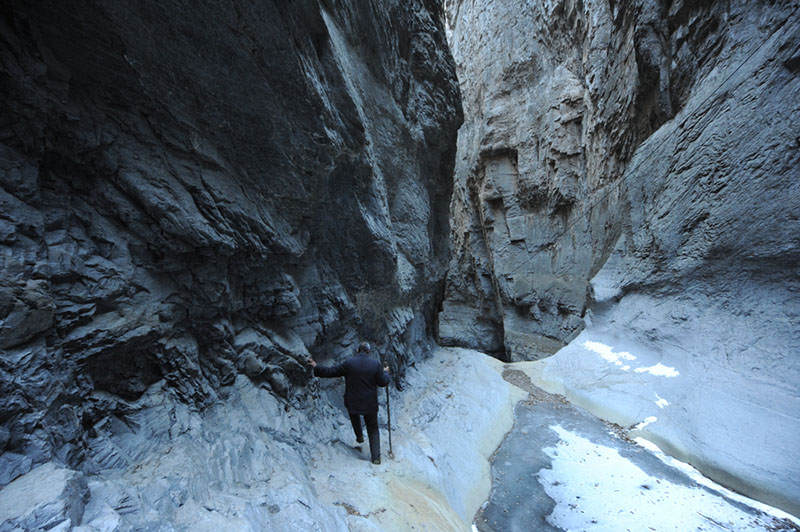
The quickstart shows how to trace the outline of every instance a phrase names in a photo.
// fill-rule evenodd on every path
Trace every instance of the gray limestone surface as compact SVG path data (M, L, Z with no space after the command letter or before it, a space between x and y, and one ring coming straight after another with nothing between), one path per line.
M467 119L460 132L452 208L453 254L438 330L443 343L480 346L512 360L533 359L559 352L532 365L538 383L615 422L631 428L652 419L640 432L721 484L800 516L800 275L800 5L795 1L663 2L473 2L453 0L446 7Z
M22 530L69 530L83 520L84 507L89 498L89 492L86 478L83 474L49 463L37 467L28 474L16 479L0 492L0 531L5 532L14 532Z
M0 530L6 532L53 530L61 532L130 532L134 531L251 532L275 531L328 532L425 529L464 532L490 489L488 458L513 424L513 406L524 394L502 378L502 363L480 353L457 349L437 349L430 358L409 368L409 382L402 394L392 389L393 458L389 456L385 396L381 393L379 418L383 463L377 467L370 462L367 445L354 448L355 439L341 401L341 390L323 390L315 378L310 384L311 394L304 408L291 407L269 390L255 386L246 375L239 375L223 400L199 412L167 392L165 382L150 387L138 400L116 405L116 414L94 430L84 474L47 462L0 488Z
M270 414L278 417L314 404L305 359L334 360L351 353L354 341L371 340L401 382L408 363L425 358L431 349L431 323L441 295L448 258L448 214L456 130L461 120L460 98L439 5L431 0L362 2L305 0L300 2L146 2L61 0L37 2L2 2L0 24L0 328L0 487L47 461L90 472L134 468L138 455L105 444L106 436L135 437L143 451L171 436L173 400L198 413L229 399L242 378L283 402ZM173 494L165 483L132 508L156 508ZM280 427L270 434L274 445L301 445L282 433Z
M741 13L750 26L770 28L737 64L720 65L694 91L684 109L643 144L633 158L624 181L624 201L629 206L622 233L609 260L591 281L594 303L586 332L568 347L587 368L586 341L596 341L640 357L642 376L645 358L681 373L675 377L661 376L644 388L623 376L621 388L601 386L615 393L627 388L632 396L646 397L648 389L671 403L660 414L653 411L653 395L645 402L626 400L628 407L639 403L638 423L648 409L661 420L647 428L661 447L693 464L710 477L751 496L800 516L800 320L800 117L800 77L795 66L800 56L800 5L792 13L773 23L757 12Z
M312 380L304 361L311 354L323 363L349 355L356 341L370 339L402 384L407 368L429 357L433 333L445 344L472 346L511 360L534 359L566 348L530 372L598 415L639 425L638 431L715 479L797 514L800 362L800 33L797 1L557 0L549 2L447 0L451 41L468 118L457 137L462 117L454 69L438 0L302 0L297 2L5 1L0 6L0 530L169 531L375 529L368 513L381 511L383 500L341 503L338 479L310 477L315 450L341 457L348 429L337 406L342 389ZM432 423L406 449L422 475L397 482L409 509L423 492L433 514L459 530L483 483L457 475L464 455L478 459L510 416L506 397L415 393L410 418ZM523 461L565 451L562 442L587 445L581 436L538 427L542 439L512 453ZM473 361L455 368L469 372L464 382L496 381L487 365ZM479 418L484 427L476 434L469 422L458 424L466 445L439 450L453 433L453 423ZM403 511L388 513L382 519L403 527ZM570 512L550 498L563 520ZM551 508L542 496L535 513Z
M541 379L603 417L630 427L653 415L659 421L645 428L648 437L721 483L798 515L800 511L800 359L800 237L800 155L797 124L800 119L800 79L790 66L799 55L800 26L796 17L779 28L741 64L714 73L718 90L707 89L690 98L686 109L646 141L633 160L624 194L631 214L609 260L591 281L593 301L585 329L570 345L542 365ZM782 105L770 103L780 93ZM725 139L725 146L717 146L714 139Z
M795 36L783 27L797 18L796 2L671 2L661 1L609 2L604 0L539 2L450 0L446 4L449 32L464 100L465 122L459 132L454 191L451 205L453 254L438 328L442 343L483 349L509 360L531 360L552 354L583 330L585 313L593 297L590 283L629 226L658 221L676 203L671 215L675 228L669 249L650 248L642 264L640 283L651 273L670 274L657 268L691 234L696 235L681 254L698 265L709 242L723 233L733 238L715 242L721 254L746 253L754 245L770 248L750 270L766 270L796 247L795 212L797 134L795 114L797 67ZM639 186L666 201L663 211L654 212L641 195L630 196L628 190ZM719 83L745 62L739 76L751 78L734 91ZM754 225L743 215L756 197L763 212ZM727 212L712 229L705 212ZM692 178L699 184L696 195L685 187ZM721 126L705 129L715 118ZM782 263L777 269L791 268L793 263ZM743 231L753 238L736 239Z

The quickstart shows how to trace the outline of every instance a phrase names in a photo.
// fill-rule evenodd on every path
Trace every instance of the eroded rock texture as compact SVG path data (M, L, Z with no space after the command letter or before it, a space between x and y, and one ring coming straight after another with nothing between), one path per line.
M303 361L311 353L323 360L347 351L356 339L372 340L400 378L407 361L424 356L448 258L448 214L456 130L461 120L459 95L437 2L427 1L346 2L103 2L81 1L3 3L0 25L0 74L3 111L0 117L0 396L0 486L49 458L74 467L82 463L93 438L116 427L125 434L124 411L155 383L193 409L214 404L227 387L243 375L295 407L302 403L308 376ZM89 455L98 467L113 466L118 457Z
M785 21L791 3L715 2L610 2L606 1L504 2L483 3L452 0L446 5L467 119L460 132L453 203L453 253L444 308L439 317L442 342L481 348L515 360L536 358L550 354L581 331L589 297L589 279L601 268L628 222L627 200L619 198L626 185L639 181L668 182L671 176L635 174L623 184L620 180L639 144L684 107L691 96L714 86L716 71L735 66ZM776 95L769 105L779 114L782 98ZM726 146L726 139L714 139L716 146Z
M460 133L453 207L454 252L440 328L444 341L490 348L514 359L541 357L580 333L576 340L543 365L542 381L599 415L630 427L646 423L640 432L723 484L799 515L800 361L800 220L800 20L797 2L556 2L448 3L449 19L468 120Z

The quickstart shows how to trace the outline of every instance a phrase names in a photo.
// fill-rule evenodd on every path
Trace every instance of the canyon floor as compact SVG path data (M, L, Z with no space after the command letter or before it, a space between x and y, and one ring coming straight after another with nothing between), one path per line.
M345 425L342 438L321 448L311 474L320 500L345 509L349 528L356 531L398 530L561 531L799 531L798 521L785 513L732 492L712 482L687 465L665 455L655 445L617 425L603 421L567 401L563 396L546 392L532 384L529 373L536 375L538 363L503 364L474 350L440 349L432 358L410 372L408 385L393 413L393 458L388 458L388 431L382 430L383 464L375 467L369 462L368 446L357 447Z
M512 532L517 531L748 531L799 531L800 522L783 512L724 489L682 463L661 453L640 427L626 428L602 420L568 401L563 394L548 393L533 383L542 382L543 367L555 363L551 360L506 364L474 350L437 348L431 357L409 367L403 392L390 387L392 431L390 451L385 391L381 393L382 464L372 465L367 444L357 445L341 404L341 386L332 379L323 383L316 411L286 409L273 396L241 378L231 390L229 400L202 417L178 404L149 403L148 396L163 402L164 396L156 387L146 397L140 413L125 417L130 429L95 444L96 462L109 465L102 474L80 473L49 462L0 489L0 532L22 530L196 532L286 530L309 532L446 531Z

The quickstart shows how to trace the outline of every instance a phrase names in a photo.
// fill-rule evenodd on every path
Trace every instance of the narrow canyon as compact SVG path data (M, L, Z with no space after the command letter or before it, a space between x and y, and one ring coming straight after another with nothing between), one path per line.
M70 0L31 2L0 3L0 432L0 532L346 531L800 530L800 4L795 0L631 0L303 0L295 2ZM363 340L389 369L390 386L379 390L383 462L374 466L354 438L342 399L343 381L314 378L309 359L328 366L346 360Z

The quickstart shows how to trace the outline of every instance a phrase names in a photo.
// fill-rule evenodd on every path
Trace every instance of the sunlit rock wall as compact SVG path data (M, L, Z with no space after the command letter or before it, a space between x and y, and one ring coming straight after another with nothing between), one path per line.
M123 417L128 405L154 384L196 410L217 402L222 392L242 375L293 407L302 406L308 374L302 361L311 353L324 361L350 351L356 339L372 340L400 379L406 363L425 355L448 261L448 215L456 131L461 119L459 95L438 3L430 1L322 2L263 3L67 1L4 4L0 21L0 234L0 450L0 486L48 458L76 468L101 430L129 430L113 414ZM96 467L111 466L118 457L107 456Z
M800 516L800 264L800 22L797 4L759 9L748 6L732 6L727 17L736 22L715 69L697 83L683 109L640 146L630 164L624 181L625 226L610 258L591 282L595 301L589 326L569 349L579 348L593 339L675 370L675 378L656 377L633 393L632 384L610 372L610 393L624 392L625 411L658 419L643 430L669 452L694 464L708 476L747 494ZM662 397L670 406L655 404Z
M685 106L690 96L704 89L706 77L717 68L735 64L786 15L780 3L768 7L749 2L611 2L607 1L499 2L484 3L450 0L446 6L452 46L463 95L466 120L459 133L455 183L452 204L453 251L443 311L438 315L442 343L477 347L511 359L532 359L551 354L581 331L589 297L589 280L606 260L625 224L626 204L620 201L620 180L638 145ZM757 12L752 18L742 16L752 8Z
M800 384L800 128L800 13L796 2L496 2L480 7L468 2L449 2L448 13L468 120L460 131L453 208L454 253L439 330L445 342L488 347L514 359L539 357L578 335L566 348L541 363L540 382L603 417L632 428L727 486L800 515Z

